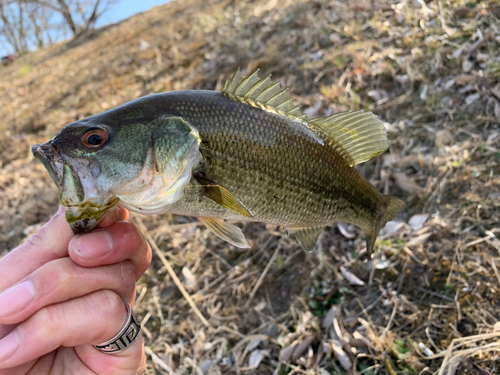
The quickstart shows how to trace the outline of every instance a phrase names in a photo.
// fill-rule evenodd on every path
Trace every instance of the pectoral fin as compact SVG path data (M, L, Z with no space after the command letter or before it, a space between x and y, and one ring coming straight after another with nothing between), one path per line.
M319 227L314 227L292 228L286 228L287 231L290 238L294 239L301 246L303 250L310 252L316 248L317 240L320 233L324 230L324 226Z
M195 175L195 179L202 185L202 194L203 194L214 201L218 204L228 209L236 212L248 217L253 218L253 216L243 204L228 190L222 186L217 184L198 175Z
M216 235L220 238L232 244L237 247L242 248L251 248L240 228L234 225L225 222L225 221L218 219L206 217L197 217L204 225Z

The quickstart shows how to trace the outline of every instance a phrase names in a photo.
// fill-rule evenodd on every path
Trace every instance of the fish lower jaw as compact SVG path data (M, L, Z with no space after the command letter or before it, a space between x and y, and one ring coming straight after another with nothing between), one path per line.
M64 206L65 210L66 219L70 226L74 234L82 234L87 233L96 228L106 213L120 202L116 197L105 203L90 200L77 205L73 205L65 204L65 202L59 202Z

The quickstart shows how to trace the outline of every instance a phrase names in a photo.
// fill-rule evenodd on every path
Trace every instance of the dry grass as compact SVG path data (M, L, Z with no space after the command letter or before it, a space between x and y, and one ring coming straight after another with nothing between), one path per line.
M342 225L322 233L320 251L307 255L278 228L248 223L242 228L255 247L245 252L220 241L191 218L162 215L144 219L150 240L164 256L165 264L157 257L139 284L136 309L143 322L149 362L147 374L447 374L492 374L500 372L500 224L500 7L499 3L452 1L380 1L368 6L362 1L291 0L219 1L184 0L159 7L84 38L21 57L12 65L0 68L0 169L0 249L10 249L22 241L56 210L57 190L40 164L32 161L28 147L52 137L64 124L154 92L184 89L220 89L222 82L239 67L249 72L258 67L283 82L312 117L349 109L369 108L385 121L391 140L391 152L362 165L360 171L381 191L404 198L408 206L398 222L391 222L378 242L373 261L361 260L364 244L360 230ZM181 295L165 265L169 264L190 297ZM207 322L203 322L188 303L190 298Z

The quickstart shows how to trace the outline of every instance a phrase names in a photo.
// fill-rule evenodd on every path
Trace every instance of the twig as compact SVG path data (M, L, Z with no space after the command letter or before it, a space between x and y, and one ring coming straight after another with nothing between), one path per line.
M278 246L274 252L271 259L270 260L266 266L266 267L261 275L258 280L250 295L250 296L245 305L245 308L248 308L256 293L263 281L275 259L280 250L280 246Z
M158 257L159 257L169 274L180 291L188 303L199 318L205 326L211 328L211 325L201 313L188 293L175 273L175 272L152 237L143 223L141 217L136 217L139 228L143 233Z
M437 297L444 299L451 302L455 302L455 300L453 298L431 291L421 287L414 285L413 287L418 290L431 295Z
M178 373L174 372L165 362L152 351L149 347L145 347L145 350L146 354L150 355L154 363L158 364L161 368L169 373L169 374L174 375L178 375Z

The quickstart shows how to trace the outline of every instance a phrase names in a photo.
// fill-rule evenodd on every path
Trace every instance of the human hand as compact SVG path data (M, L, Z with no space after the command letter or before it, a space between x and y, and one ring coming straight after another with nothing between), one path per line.
M145 367L144 343L141 335L127 350L114 354L104 354L92 346L109 340L121 330L128 315L123 300L133 306L135 298L135 284L151 263L151 249L136 227L128 221L128 211L121 208L109 212L96 230L89 234L74 236L65 219L64 211L60 208L57 214L43 227L25 243L12 251L0 260L0 375L49 374L99 375L126 374L141 374Z

